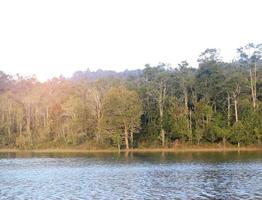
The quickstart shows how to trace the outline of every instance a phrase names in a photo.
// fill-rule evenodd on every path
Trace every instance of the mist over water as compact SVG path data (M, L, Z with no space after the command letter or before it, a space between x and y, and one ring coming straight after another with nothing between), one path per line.
M32 154L0 153L0 193L1 199L262 199L262 154L259 152L229 152L227 153L143 153L121 154L84 154L72 153Z

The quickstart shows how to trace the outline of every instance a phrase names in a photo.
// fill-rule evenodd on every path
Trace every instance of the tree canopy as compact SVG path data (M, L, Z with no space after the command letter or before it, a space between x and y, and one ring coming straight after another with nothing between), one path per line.
M251 43L237 49L238 59L231 62L224 62L217 49L208 49L199 55L199 66L192 67L184 60L174 68L164 63L154 66L147 64L143 70L126 71L119 73L113 71L81 72L76 72L72 77L67 79L62 77L52 79L42 83L34 77L11 76L0 71L0 146L4 148L8 147L21 148L36 148L74 146L80 145L90 148L114 148L169 147L178 141L185 144L195 144L208 143L222 145L230 144L235 145L261 144L262 134L262 59L262 45Z

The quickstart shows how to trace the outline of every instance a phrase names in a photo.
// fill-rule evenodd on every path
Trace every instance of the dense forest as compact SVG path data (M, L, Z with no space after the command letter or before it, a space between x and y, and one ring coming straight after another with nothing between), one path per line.
M95 72L88 71L82 72L77 72L70 78L59 77L41 83L34 77L11 76L0 71L0 147L5 148L19 148L23 149L76 146L86 148L119 148L172 147L177 144L215 144L219 146L260 144L262 140L262 44L255 44L251 43L236 50L237 59L231 62L224 62L221 58L217 49L207 49L201 53L198 60L199 66L192 67L186 61L182 61L178 66L173 68L167 64L161 63L156 66L145 65L143 70L126 71L121 73L99 70Z

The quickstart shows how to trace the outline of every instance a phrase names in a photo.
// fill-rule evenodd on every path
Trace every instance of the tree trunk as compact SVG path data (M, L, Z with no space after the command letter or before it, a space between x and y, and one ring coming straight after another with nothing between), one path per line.
M10 143L11 139L11 135L12 121L11 110L12 106L11 103L8 103L8 107L7 120L7 124L8 128L7 126L8 132L8 145Z
M160 132L161 138L162 146L164 149L165 145L165 132L163 128L161 128L161 134Z
M128 135L128 130L126 125L125 127L124 133L125 135L125 140L126 150L129 150L129 146Z
M228 123L228 127L230 127L230 111L231 107L230 100L230 95L228 92L228 98L227 99L228 103L227 101L228 105L228 114L227 118L228 122L226 123Z
M227 138L223 137L223 145L224 149L226 145L226 139Z
M252 67L250 67L250 84L251 92L253 107L254 110L256 106L256 104L254 90L253 76Z
M186 112L185 115L186 113L187 125L188 133L190 134L189 139L190 144L192 141L192 136L191 121L191 111L188 107L188 95L187 90L184 86L184 96L185 112Z
M133 149L134 144L133 143L134 139L133 141L133 131L131 131L130 134L130 138L131 148Z
M119 139L117 143L118 149L119 153L120 151L120 144Z
M8 127L8 146L10 143L11 139L11 135L10 124Z
M256 100L257 96L256 85L257 79L256 75L257 76L256 72L257 68L256 70L257 67L256 60L254 64L254 68L252 71L252 66L250 66L250 84L252 99L253 109L256 110Z
M234 95L234 100L235 114L235 122L238 122L238 113L237 102L237 98L235 92Z
M257 77L256 72L257 65L256 67L256 63L255 61L254 68L254 110L256 110L256 108L257 104L256 106L257 95L256 86L257 79L256 75Z
M31 125L31 106L29 102L26 106L26 129L27 133L29 136L30 140L30 144L32 144L32 140Z
M97 118L97 122L96 129L95 139L96 143L99 143L101 140L101 118Z
M200 143L200 138L197 138L197 144L199 147Z
M161 139L162 147L165 147L165 132L163 128L163 108L161 105L160 110L160 135Z
M160 135L162 146L163 147L165 147L165 132L163 128L163 124L164 108L164 101L166 93L166 87L162 80L160 83L160 88L159 97L158 102L159 100L159 106L160 122Z
M188 108L188 96L186 88L184 88L184 100L185 108Z
M43 117L43 128L46 128L46 117L44 112Z
M19 134L21 137L22 131L22 123L19 123Z
M190 108L189 110L189 126L190 136L189 140L191 144L193 140L192 136L193 138L192 131L192 112Z
M47 105L46 110L46 127L49 128L49 109Z

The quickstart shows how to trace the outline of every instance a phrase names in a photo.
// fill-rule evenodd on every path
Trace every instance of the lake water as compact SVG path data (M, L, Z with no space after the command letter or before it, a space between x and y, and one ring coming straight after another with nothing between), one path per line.
M145 199L262 199L262 152L229 152L225 153L159 153L101 154L78 154L70 153L42 154L0 153L0 199L52 199Z

